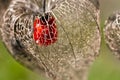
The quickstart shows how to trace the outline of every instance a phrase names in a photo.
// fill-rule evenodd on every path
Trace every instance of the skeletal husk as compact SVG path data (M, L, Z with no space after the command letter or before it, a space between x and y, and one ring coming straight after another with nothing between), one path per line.
M119 59L120 59L120 11L118 11L114 12L111 16L109 16L108 20L106 20L105 26L104 30L105 40L108 46L116 57Z
M36 44L35 43L32 37L28 40L24 39L23 41L19 41L21 40L19 36L17 37L18 43L14 35L14 30L15 26L14 25L16 20L20 19L24 20L24 19L28 20L29 24L29 27L31 24L31 30L32 28L32 18L34 17L34 13L38 14L40 12L36 10L38 9L36 2L35 4L34 2L35 0L31 4L30 0L17 0L13 0L13 2L7 10L4 16L4 24L1 30L2 31L2 35L3 41L10 52L15 59L23 64L32 70L48 77L48 80L52 79L53 80L87 80L88 76L89 69L99 54L100 44L101 38L99 30L99 4L97 0L54 0L54 2L48 3L54 6L52 9L47 8L49 12L53 14L56 20L56 22L58 33L58 38L57 42L51 45L47 46L40 46ZM11 6L12 7L20 8L22 6L23 8L11 11L13 8L11 10ZM16 1L17 2L18 1L22 2L17 5ZM31 34L32 35L28 29L27 34ZM24 29L28 28L24 25ZM25 33L22 37L26 35ZM30 6L28 5L33 4Z

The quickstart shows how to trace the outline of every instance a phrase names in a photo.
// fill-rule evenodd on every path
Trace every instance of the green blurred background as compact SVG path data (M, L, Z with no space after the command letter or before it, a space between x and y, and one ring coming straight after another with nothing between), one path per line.
M89 75L89 80L120 80L120 61L115 58L112 53L106 45L104 41L103 37L102 35L102 41L101 46L100 55L94 63L90 70ZM3 45L0 39L0 80L44 80L41 75L36 74L29 70L25 68L15 61L9 54L6 49ZM100 0L101 8L100 6L101 12L101 32L103 32L104 22L111 13L112 15L112 12L120 9L120 0ZM101 34L103 35L103 33Z

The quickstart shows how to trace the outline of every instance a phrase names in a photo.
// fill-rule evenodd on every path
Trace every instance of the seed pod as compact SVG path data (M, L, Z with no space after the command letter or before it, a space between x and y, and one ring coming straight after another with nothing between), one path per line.
M15 59L23 64L32 70L40 73L41 74L45 75L54 80L87 80L87 77L89 68L92 64L98 55L99 54L100 42L101 41L99 29L99 5L98 0L13 0L4 15L4 23L1 30L2 31L2 35L3 41L10 52Z
M105 40L110 49L113 51L114 55L116 55L117 58L120 58L120 11L118 11L116 12L107 19L109 20L106 21L104 30Z

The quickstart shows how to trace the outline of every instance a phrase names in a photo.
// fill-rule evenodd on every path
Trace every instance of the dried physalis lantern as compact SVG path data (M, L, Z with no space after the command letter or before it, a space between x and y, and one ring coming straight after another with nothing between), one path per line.
M116 57L120 59L120 11L118 11L116 12L107 19L109 20L106 21L104 30L105 40L107 44L112 51Z
M15 59L32 70L44 75L50 80L87 80L89 68L95 60L96 58L99 54L100 44L101 38L99 30L99 4L98 0L12 0L12 1L5 13L3 18L4 22L4 23L1 30L2 31L2 35L3 41L10 52Z

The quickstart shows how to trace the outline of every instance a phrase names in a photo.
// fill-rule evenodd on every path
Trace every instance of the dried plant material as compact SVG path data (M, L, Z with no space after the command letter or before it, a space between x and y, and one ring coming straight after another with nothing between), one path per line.
M99 53L100 45L101 37L100 39L99 24L99 4L97 0L13 0L8 8L4 14L4 23L1 29L2 33L2 37L5 44L8 49L12 55L15 59L31 69L39 73L47 76L51 79L56 80L87 80L88 72L89 69L92 64L98 55ZM33 22L37 20L38 22L36 23ZM52 24L49 23L50 20Z
M114 55L116 55L116 57L120 59L120 11L115 12L113 15L110 16L106 22L104 32L106 42L110 49L113 51Z

